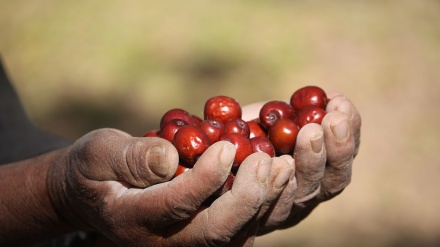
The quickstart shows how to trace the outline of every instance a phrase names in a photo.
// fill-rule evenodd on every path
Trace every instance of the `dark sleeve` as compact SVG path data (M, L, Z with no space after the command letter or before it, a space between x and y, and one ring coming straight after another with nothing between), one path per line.
M34 125L27 116L18 96L8 78L0 56L0 164L8 163L25 159L46 152L69 145L69 141L65 139L48 132L43 131Z
M32 157L55 149L67 146L71 143L65 139L51 133L43 131L34 125L27 116L18 96L8 78L0 56L0 165L17 161ZM61 247L92 246L95 237L93 233L78 232L74 232L60 237L43 242L33 247Z

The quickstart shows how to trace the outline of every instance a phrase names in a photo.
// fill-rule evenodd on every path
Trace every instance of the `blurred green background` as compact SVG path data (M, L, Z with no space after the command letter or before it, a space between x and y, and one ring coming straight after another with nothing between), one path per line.
M354 102L363 118L361 151L355 161L352 183L340 196L318 207L310 217L296 227L258 238L254 246L440 246L440 159L438 154L440 147L440 0L330 1L261 1L126 1L20 1L1 0L0 5L0 50L9 72L30 116L41 127L74 140L91 130L103 127L118 128L136 136L157 127L162 114L170 108L179 107L201 116L204 101L212 96L222 94L234 97L242 104L272 99L288 99L293 91L304 85L315 84L328 90L342 92Z

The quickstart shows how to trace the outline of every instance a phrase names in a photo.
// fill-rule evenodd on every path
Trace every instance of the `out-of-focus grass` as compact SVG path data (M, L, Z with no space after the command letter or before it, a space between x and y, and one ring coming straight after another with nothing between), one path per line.
M211 96L221 94L232 96L243 104L270 99L287 99L293 91L303 85L316 84L328 89L343 92L355 103L363 117L361 153L356 157L352 183L340 196L322 205L308 218L296 227L270 234L257 240L256 246L437 246L440 242L440 198L439 187L440 160L437 154L440 144L440 116L436 114L440 99L440 3L434 0L368 1L243 1L239 2L173 1L152 2L138 1L4 1L0 1L0 52L32 118L42 127L74 139L90 130L101 127L115 127L136 135L157 127L161 114L174 106L201 115L204 101Z

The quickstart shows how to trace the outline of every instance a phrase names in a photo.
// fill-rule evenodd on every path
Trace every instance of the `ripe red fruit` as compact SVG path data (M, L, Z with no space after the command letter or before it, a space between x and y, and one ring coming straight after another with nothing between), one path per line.
M315 123L320 124L326 113L325 109L328 102L327 96L321 88L314 86L308 86L299 89L292 94L290 104L284 101L272 100L263 105L260 110L258 118L247 122L241 119L242 111L241 107L235 99L227 96L216 96L208 99L204 107L203 120L199 117L179 108L172 109L165 113L161 119L159 130L150 131L144 134L144 137L159 136L172 142L179 154L180 162L175 177L192 167L209 146L218 141L228 141L234 144L236 148L236 152L231 173L223 186L216 191L206 202L211 202L231 188L234 178L234 173L245 159L254 152L264 152L272 157L285 154L293 155L298 132L303 126L309 123Z
M160 130L160 137L161 137L171 142L173 142L175 134L181 127L189 125L189 123L183 120L179 119L173 119L164 124Z
M234 99L230 97L226 96L216 96L207 100L204 107L204 119L211 119L219 121L225 124L228 120L237 118L241 119L242 113L241 107L238 102Z
M261 125L258 122L254 121L248 121L247 124L249 126L250 132L249 138L253 138L258 136L262 136L266 137L267 135L265 131Z
M173 144L176 148L179 154L179 156L184 162L190 166L193 166L199 157L209 146L209 139L207 135L203 131L203 130L196 126L191 125L187 125L180 128L176 133L174 137Z
M159 131L161 130L151 130L147 132L142 136L145 137L158 137L159 135Z
M267 153L270 157L274 157L275 155L275 151L274 147L267 137L263 136L257 136L259 137L254 137L249 139L251 143L253 148L253 152L263 152Z
M315 105L325 110L326 106L328 102L328 99L324 90L319 87L315 86L307 86L302 88L301 88L294 92L291 97L290 102L290 103L294 109L294 110L298 111L305 107L309 105Z
M231 190L233 183L235 179L235 175L231 172L230 172L225 182L213 195L218 197L222 195L228 191Z
M212 204L217 198L221 196L225 193L232 189L233 184L235 179L235 175L231 172L230 172L224 184L209 197L202 203L203 205L208 206Z
M228 141L234 144L236 148L236 152L233 164L233 168L238 168L242 162L243 162L246 157L253 153L252 145L249 140L249 139L242 135L235 133L230 133L223 135L220 139L220 141Z
M225 126L225 133L235 133L240 134L248 138L250 134L250 129L246 122L244 120L236 118L237 119L232 119L226 122L224 126Z
M293 120L289 119L281 119L274 124L268 131L268 137L270 141L273 145L277 154L292 154L294 149L297 136L299 131L299 127Z
M224 135L225 131L225 127L224 126L221 122L214 120L206 120L201 123L200 123L199 127L203 130L208 137L210 141L210 145L218 141L221 136Z
M192 116L191 114L192 123L193 125L198 126L200 125L203 120L198 116L193 114Z
M267 129L268 129L276 122L281 119L293 119L294 115L294 111L291 105L283 101L279 101L275 100L274 101L270 101L264 104L260 111L259 116L260 122L263 127Z
M185 167L187 166L180 164L182 163L179 163L177 169L173 178L174 178L190 169L191 168Z
M314 105L310 105L306 107L299 111L296 117L296 122L300 128L309 123L314 123L321 124L322 120L326 114L326 111L319 107Z
M171 120L176 119L184 120L185 122L193 124L192 123L193 121L191 115L186 111L182 109L178 108L174 108L166 112L162 117L160 121L160 128L162 128L165 124Z

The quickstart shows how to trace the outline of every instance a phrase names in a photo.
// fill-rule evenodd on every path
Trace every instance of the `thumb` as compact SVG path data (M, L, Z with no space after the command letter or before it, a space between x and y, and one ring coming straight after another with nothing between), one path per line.
M102 181L122 181L127 183L131 186L143 188L162 182L170 180L173 176L177 168L178 160L178 154L172 143L160 138L133 137L126 133L115 129L101 129L89 133L77 141L73 146L71 152L73 161L78 164L79 171L82 175L91 180Z

